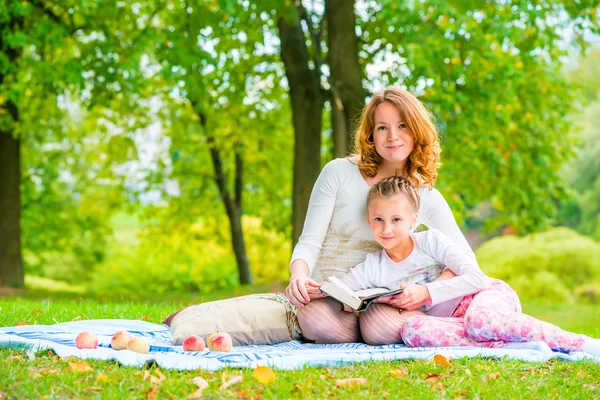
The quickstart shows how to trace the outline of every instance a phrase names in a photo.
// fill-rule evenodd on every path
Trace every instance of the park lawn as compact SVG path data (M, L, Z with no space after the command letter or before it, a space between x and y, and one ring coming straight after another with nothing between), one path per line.
M217 372L197 371L159 371L153 366L148 368L152 377L144 378L144 371L138 368L124 367L116 363L88 360L89 370L80 372L75 360L61 360L48 351L38 351L35 360L29 361L25 353L16 350L0 349L0 399L7 398L188 398L196 389L191 378L203 377L210 386L202 392L205 397L230 398L396 398L400 397L465 399L478 398L569 398L600 398L600 365L589 362L565 362L557 360L545 363L533 363L479 358L450 361L451 368L432 361L369 362L334 368L308 368L298 371L275 371L275 381L266 384L260 383L254 376L252 370L229 369ZM194 296L185 296L179 301L116 301L78 298L74 295L41 298L25 294L25 298L12 296L0 298L0 326L13 326L19 322L45 324L69 321L76 318L86 319L107 318L142 319L159 323L169 314L180 307L194 302ZM600 311L597 306L545 305L538 303L525 303L524 311L577 332L599 336ZM355 387L336 387L336 380L365 377L369 382ZM242 381L220 391L223 380L228 381L238 375L242 376Z

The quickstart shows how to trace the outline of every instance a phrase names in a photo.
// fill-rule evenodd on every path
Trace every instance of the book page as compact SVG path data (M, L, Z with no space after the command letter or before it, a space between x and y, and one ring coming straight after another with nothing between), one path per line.
M369 288L371 289L366 289L354 292L354 295L359 297L363 297L370 296L376 294L385 293L390 291L389 289L385 288Z
M349 295L358 299L360 297L356 294L359 292L354 292L350 287L338 278L332 276L328 278L328 281L337 287L345 292Z

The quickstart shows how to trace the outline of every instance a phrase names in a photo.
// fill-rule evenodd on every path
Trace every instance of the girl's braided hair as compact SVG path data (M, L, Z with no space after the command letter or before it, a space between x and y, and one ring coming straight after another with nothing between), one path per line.
M371 187L367 197L367 208L373 199L378 198L390 198L397 195L404 195L408 200L414 213L418 212L420 205L420 197L418 192L412 183L406 178L399 176L391 176L383 179Z

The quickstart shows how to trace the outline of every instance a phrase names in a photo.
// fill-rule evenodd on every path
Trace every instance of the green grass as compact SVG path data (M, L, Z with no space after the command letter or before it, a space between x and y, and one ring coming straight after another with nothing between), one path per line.
M61 360L48 351L40 351L30 362L24 352L0 348L0 398L154 398L188 398L195 390L191 378L202 377L210 384L203 394L207 397L236 398L393 398L400 397L466 399L489 398L600 398L600 365L587 362L572 363L559 361L540 363L487 359L453 360L451 369L429 361L370 362L335 368L308 368L298 371L276 371L276 381L263 385L254 378L252 370L226 370L212 373L205 371L162 371L167 379L158 383L145 378L142 369L121 366L115 362L88 361L91 371L77 373L68 363L76 360ZM170 312L196 301L193 295L161 302L148 301L81 299L70 293L67 297L50 294L34 296L32 292L19 292L20 297L13 296L0 298L0 326L12 326L20 322L31 324L50 324L69 321L75 318L89 319L106 318L146 319L159 324ZM537 303L526 303L524 311L561 325L566 329L598 336L597 322L600 318L598 307L562 305L547 306ZM357 387L335 387L336 379L367 378L368 384ZM237 375L242 375L242 382L220 391L221 382ZM397 368L407 374L399 377L389 376L388 372ZM261 291L261 287L245 288L246 292ZM219 293L214 298L228 297L231 293ZM155 367L149 366L151 374L158 377Z

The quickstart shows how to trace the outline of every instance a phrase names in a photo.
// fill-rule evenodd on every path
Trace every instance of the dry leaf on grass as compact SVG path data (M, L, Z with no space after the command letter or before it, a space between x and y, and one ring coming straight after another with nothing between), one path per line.
M219 391L221 391L227 389L227 388L236 384L242 382L243 378L240 374L239 376L235 376L232 378L226 381L219 387Z
M154 386L147 391L146 392L146 400L156 400L159 388L158 386Z
M18 322L17 322L16 326L27 326L28 324L24 322L20 321Z
M270 367L266 366L257 366L254 371L253 375L257 381L263 384L267 384L273 381L276 377L274 372Z
M97 382L106 383L110 382L108 376L102 373L99 373L96 378Z
M350 378L346 379L336 380L334 387L352 387L364 385L368 383L368 379L364 378Z
M435 382L443 378L443 374L439 374L429 373L426 378L427 381Z
M69 361L68 363L70 368L75 371L78 372L87 372L92 371L92 369L89 364L85 361L84 360L80 360L80 361L71 362Z
M147 316L144 316L138 319L139 320L144 321L148 321L150 320L150 316L149 315L145 315Z
M500 373L498 372L493 372L495 373L491 373L488 377L489 380L495 380L500 377Z
M48 370L43 370L41 371L42 375L56 375L60 372L59 371L58 369L52 369Z
M159 368L155 368L157 369L155 371L160 380L162 381L166 380L166 377Z
M209 385L207 381L204 378L200 377L196 377L192 379L192 383L196 385L199 388L188 398L191 399L198 399L202 398L202 393Z
M584 384L583 387L587 389L594 390L600 390L600 386L597 386L588 384Z
M395 377L407 377L408 375L408 373L406 369L399 369L401 368L397 369L390 370L387 372L388 376Z
M434 362L439 365L441 366L448 367L452 367L452 366L449 361L446 357L440 354L436 354L434 357Z
M83 318L81 316L77 316L70 321L79 321Z
M151 375L151 371L149 370L145 370L144 372L143 379L144 381L150 378L150 383L154 385L160 384L162 382L166 380L166 379L165 375L161 372L159 368L156 368L155 372L157 376Z

